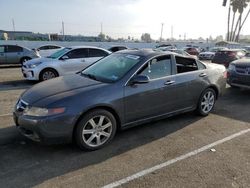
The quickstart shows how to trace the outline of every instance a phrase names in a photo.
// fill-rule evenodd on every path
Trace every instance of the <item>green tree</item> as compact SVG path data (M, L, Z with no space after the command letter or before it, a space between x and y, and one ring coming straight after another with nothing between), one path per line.
M148 43L152 42L152 41L151 37L149 33L144 33L143 35L142 33L141 40Z

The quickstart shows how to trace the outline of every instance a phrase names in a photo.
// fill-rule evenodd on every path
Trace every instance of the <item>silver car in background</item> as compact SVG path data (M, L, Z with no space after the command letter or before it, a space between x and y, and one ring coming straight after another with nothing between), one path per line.
M21 46L15 45L0 45L0 65L3 64L22 64L25 62L34 58L37 58L41 56L37 53L37 52Z
M111 52L101 48L96 47L84 46L77 46L73 47L68 47L64 48L45 58L46 57L39 58L25 62L22 68L22 72L24 77L28 80L37 80L42 81L65 75L74 73L78 72L102 58L109 55Z

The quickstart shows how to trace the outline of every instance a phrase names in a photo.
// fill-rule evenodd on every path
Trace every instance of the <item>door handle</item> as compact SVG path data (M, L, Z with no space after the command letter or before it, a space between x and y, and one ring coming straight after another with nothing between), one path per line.
M171 85L175 83L175 81L169 80L165 82L164 85Z
M200 76L198 77L204 77L208 75L206 73L202 73L198 75Z

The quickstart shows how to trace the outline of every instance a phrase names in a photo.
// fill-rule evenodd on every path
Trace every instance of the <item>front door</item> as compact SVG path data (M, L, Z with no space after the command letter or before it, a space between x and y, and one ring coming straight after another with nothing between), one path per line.
M74 49L64 55L63 57L67 56L67 59L62 59L60 65L64 73L64 74L68 74L75 73L82 70L83 69L87 66L89 65L88 60L88 49L86 48L82 48L78 49Z
M150 80L149 83L132 85L128 84L125 88L125 96L124 100L125 108L125 119L126 123L130 123L139 120L147 119L148 118L165 114L169 113L176 110L175 101L176 103L175 94L176 87L175 84L175 77L172 73L172 67L171 58L168 54L168 56L162 56L154 59L148 62L137 74L145 75L149 77Z

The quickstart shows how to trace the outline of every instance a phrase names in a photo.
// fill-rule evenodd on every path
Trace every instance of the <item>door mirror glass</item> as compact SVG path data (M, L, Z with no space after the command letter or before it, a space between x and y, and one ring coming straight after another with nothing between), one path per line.
M130 81L131 84L144 84L149 82L149 77L145 75L137 75L133 77Z

